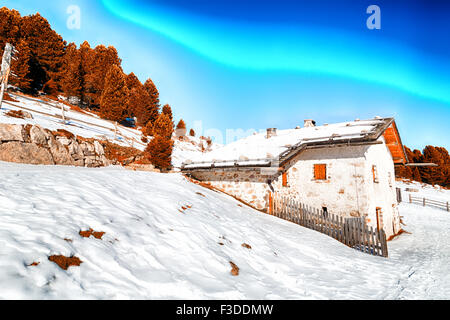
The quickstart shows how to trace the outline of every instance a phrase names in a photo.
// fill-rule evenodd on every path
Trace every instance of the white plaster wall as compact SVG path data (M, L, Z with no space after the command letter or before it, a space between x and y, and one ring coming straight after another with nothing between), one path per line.
M388 237L397 233L400 229L400 223L397 199L395 185L395 172L393 159L389 150L385 143L383 136L379 140L383 142L383 144L371 146L367 151L365 156L367 160L366 163L366 174L369 178L366 185L367 189L367 194L371 195L368 210L368 224L377 227L376 212L376 208L378 207L382 208L383 220L383 229L385 230ZM373 181L372 165L376 165L378 173L378 183Z
M283 187L281 175L274 183L275 191L288 196L295 197L305 204L317 208L327 207L329 212L347 217L359 217L366 212L369 205L368 200L368 196L364 184L366 183L365 170L365 160L364 155L367 149L365 146L337 147L305 150L292 161L292 167L288 168L287 172L288 178L288 187ZM314 164L327 164L327 180L315 180L314 175Z

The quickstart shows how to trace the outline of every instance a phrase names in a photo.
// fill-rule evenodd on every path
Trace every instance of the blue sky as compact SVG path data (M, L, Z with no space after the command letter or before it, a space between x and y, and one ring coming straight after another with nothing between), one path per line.
M264 129L268 127L291 128L302 124L304 119L314 118L319 124L380 116L396 118L404 144L414 148L422 148L428 144L450 147L448 125L450 113L450 25L447 21L450 14L450 3L445 1L351 1L249 0L154 0L144 1L106 0L94 1L80 0L58 1L2 0L2 5L19 10L23 15L40 12L67 41L79 44L87 39L93 47L98 44L113 45L119 50L125 72L135 72L142 81L151 77L160 90L162 103L171 103L177 118L182 117L190 127L201 120L204 135L212 135L219 130L225 139L226 129ZM368 5L377 4L381 10L381 30L369 30L366 25ZM81 29L67 29L68 5L78 5L81 10Z

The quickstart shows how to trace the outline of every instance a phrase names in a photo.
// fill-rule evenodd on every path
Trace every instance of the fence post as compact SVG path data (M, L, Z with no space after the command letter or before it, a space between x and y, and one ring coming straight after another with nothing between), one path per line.
M412 198L410 193L409 196L409 203L412 203Z
M397 202L400 203L402 202L402 199L401 188L396 188L397 194Z
M447 209L448 213L450 211L449 204L448 200L446 204Z
M116 140L117 136L117 130L118 132L117 124L117 120L114 124L114 140Z
M426 201L424 196L423 201L423 205L425 208L426 204Z
M65 117L65 113L64 106L62 103L61 105L62 119L63 123L66 123Z
M382 246L382 256L384 257L388 257L388 254L387 241L385 233L383 229L380 230L380 231Z

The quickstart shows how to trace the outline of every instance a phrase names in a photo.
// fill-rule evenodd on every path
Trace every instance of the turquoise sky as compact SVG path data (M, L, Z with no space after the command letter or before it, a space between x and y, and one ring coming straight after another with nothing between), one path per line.
M381 11L381 30L369 30L366 25L368 1L317 1L312 3L290 0L282 0L275 2L250 0L244 1L165 0L144 1L104 0L95 2L82 0L40 2L24 0L3 1L2 5L17 9L24 15L39 11L67 41L80 43L87 39L93 46L98 44L113 45L118 49L126 72L135 72L143 82L150 76L159 88L162 102L172 104L177 119L182 117L190 127L197 121L202 121L203 129L217 129L225 136L226 129L264 129L268 127L291 128L302 124L304 119L313 118L320 124L379 116L396 118L404 144L413 148L422 148L428 144L450 147L448 126L450 111L450 28L444 13L448 6L443 2L399 1L394 5L386 1L377 1ZM68 5L78 5L81 10L81 29L67 29ZM202 132L211 135L215 131Z

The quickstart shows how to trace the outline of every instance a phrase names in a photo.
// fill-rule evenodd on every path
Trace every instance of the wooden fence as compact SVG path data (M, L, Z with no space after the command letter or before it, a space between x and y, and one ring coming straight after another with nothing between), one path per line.
M424 198L426 197L416 197L409 194L409 203L419 204L423 206L428 206L438 208L450 212L450 210L449 201L440 201Z
M384 230L377 230L372 227L367 226L364 218L346 218L329 213L303 204L293 199L275 193L273 197L272 215L322 233L327 235L354 249L373 255L379 256L388 257L387 239Z

